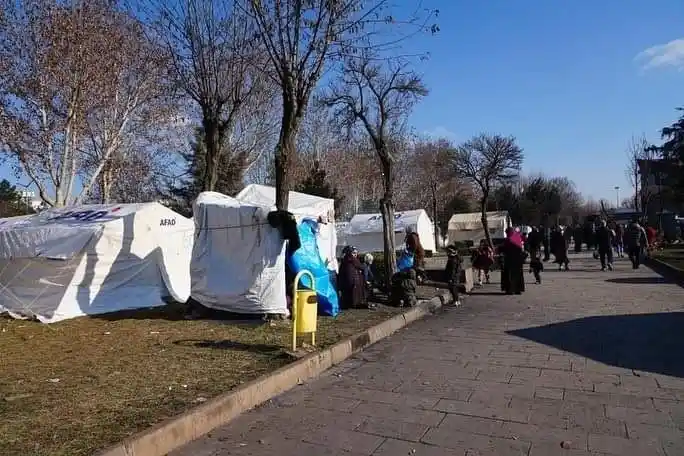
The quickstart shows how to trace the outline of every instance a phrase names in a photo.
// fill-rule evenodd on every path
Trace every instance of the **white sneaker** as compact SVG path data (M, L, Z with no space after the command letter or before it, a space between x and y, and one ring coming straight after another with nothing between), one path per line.
M478 286L480 286L480 288L483 284L482 280L478 280L478 284L477 282Z
M457 301L454 301L452 305L455 306L461 306L461 304L460 300L455 300Z

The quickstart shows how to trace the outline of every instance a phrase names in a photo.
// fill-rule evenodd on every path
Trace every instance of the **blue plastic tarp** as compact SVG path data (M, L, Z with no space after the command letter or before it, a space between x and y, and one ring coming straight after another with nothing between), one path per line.
M314 277L318 303L318 313L335 317L339 312L339 301L337 291L331 280L330 274L322 258L316 242L316 234L318 230L318 223L311 219L305 219L297 226L301 247L288 257L288 264L293 273L296 274L302 270L307 270L311 272ZM306 275L301 278L299 286L311 289L311 279Z
M407 251L403 251L401 255L397 261L397 267L400 272L404 272L411 269L414 263L414 258L411 253Z

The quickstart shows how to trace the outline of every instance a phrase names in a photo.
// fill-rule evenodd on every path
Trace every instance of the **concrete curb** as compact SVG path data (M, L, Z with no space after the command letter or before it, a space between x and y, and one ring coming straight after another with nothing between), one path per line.
M357 352L392 334L411 323L437 311L452 300L449 291L443 292L429 300L420 302L416 307L412 308L362 332L339 342L332 346L307 356L275 371L264 375L227 393L221 395L176 417L170 419L135 435L107 449L96 453L97 456L162 456L206 434L212 430L232 420L242 413L290 389L304 381L318 376L331 367L343 361Z
M652 257L648 256L644 258L643 264L650 268L667 279L670 279L684 286L684 271L669 264L659 259Z

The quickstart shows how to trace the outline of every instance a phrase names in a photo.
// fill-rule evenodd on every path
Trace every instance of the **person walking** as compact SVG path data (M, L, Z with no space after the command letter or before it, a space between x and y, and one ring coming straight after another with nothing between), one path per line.
M616 253L620 259L624 257L624 224L618 223L615 229L615 237L614 241Z
M600 224L596 232L596 236L595 237L601 265L601 270L604 271L607 269L613 271L613 247L614 235L611 229L607 225L606 220L601 220Z
M555 227L551 234L551 238L550 243L552 252L555 258L555 262L559 264L558 269L560 272L564 267L566 271L569 270L568 246L567 245L566 240L561 231L559 227Z
M512 227L506 228L506 239L499 248L499 252L503 257L503 266L501 274L501 290L505 293L509 295L515 294L519 295L525 291L525 287L523 267L525 260L525 252L520 233L516 232Z
M648 249L648 243L646 231L644 229L639 223L636 217L625 230L625 234L626 246L628 250L628 254L631 261L633 269L638 269L640 265L642 252L643 249Z
M549 261L550 257L550 249L551 229L543 225L539 228L542 234L542 240L544 252L544 256L543 260L544 262Z

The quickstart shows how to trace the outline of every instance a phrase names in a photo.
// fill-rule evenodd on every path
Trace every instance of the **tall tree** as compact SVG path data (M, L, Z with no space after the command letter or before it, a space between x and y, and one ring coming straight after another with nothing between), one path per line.
M158 105L150 109L163 83L158 72L157 61L140 31L140 24L124 11L119 10L114 0L73 1L1 0L0 8L5 19L0 24L0 59L6 67L0 81L0 147L10 158L20 174L26 174L36 187L42 200L50 206L62 206L83 201L127 135L149 128L158 113ZM75 195L79 183L82 190Z
M498 185L504 184L518 176L524 159L523 150L518 146L514 137L510 136L481 134L457 147L452 156L452 163L455 174L469 181L479 190L481 219L487 242L492 245L486 214L489 199L494 188Z
M335 116L350 130L360 124L370 140L380 162L383 178L383 194L379 205L383 220L384 260L387 277L391 277L396 271L396 264L394 258L395 235L394 230L394 200L395 166L401 142L397 141L405 127L406 120L416 102L427 95L428 91L419 76L408 68L407 62L400 61L374 60L374 55L366 54L358 58L348 58L341 70L338 80L332 83L322 97L323 103L335 109Z
M625 173L630 182L634 192L633 201L633 206L636 211L646 212L649 204L653 198L654 193L650 187L641 185L642 177L643 173L648 174L650 167L650 161L654 160L658 158L658 153L656 149L652 147L644 135L632 137L627 147L627 153L628 161Z
M222 160L221 155L236 153L234 142L239 140L244 124L243 120L251 114L261 116L272 107L272 87L263 76L264 64L264 50L255 39L252 19L234 1L216 0L138 0L132 2L137 12L145 16L145 22L152 26L154 34L163 44L171 61L171 70L177 86L194 104L199 111L203 133L204 153L201 184L201 190L213 191L217 188Z
M30 201L25 201L21 194L8 180L4 179L0 183L0 217L10 217L34 213L30 205Z
M669 126L661 129L661 137L664 142L661 146L651 148L650 150L660 153L662 158L672 163L668 173L662 173L672 175L659 176L670 185L665 186L670 188L661 188L660 195L662 204L662 190L669 191L675 198L680 201L684 200L684 107L676 108L681 114L678 120Z
M182 154L187 166L185 174L177 185L170 185L168 195L174 202L173 207L180 212L191 215L192 211L192 203L200 192L206 187L204 181L205 177L205 162L207 155L203 129L197 128L190 152ZM246 167L249 156L248 152L225 154L220 155L216 164L217 181L213 190L227 195L234 195L240 191L244 185L243 178L243 171Z
M337 214L339 210L344 197L338 194L338 192L336 188L332 186L328 180L326 171L321 166L319 161L315 160L312 167L310 169L308 175L295 189L296 191L324 198L333 199L335 203L335 211Z
M444 218L443 214L449 202L453 199L455 194L459 189L459 183L447 165L455 147L448 139L441 138L437 139L424 138L416 142L409 158L409 167L412 171L411 188L415 206L410 209L427 208L434 223L434 231L435 245L440 245L440 236L441 226L439 222L440 218Z
M270 75L280 88L282 103L280 133L275 150L275 162L276 207L287 210L289 191L293 185L290 172L297 153L296 143L299 130L311 97L323 73L326 63L332 58L354 54L361 49L377 48L397 43L406 37L392 36L386 44L378 42L381 24L395 25L399 23L412 26L419 30L428 29L436 33L437 27L427 25L432 12L422 21L416 15L405 21L398 21L388 13L389 0L373 0L369 2L362 0L242 0L243 8L250 13L256 24L258 38L264 46L272 67Z

